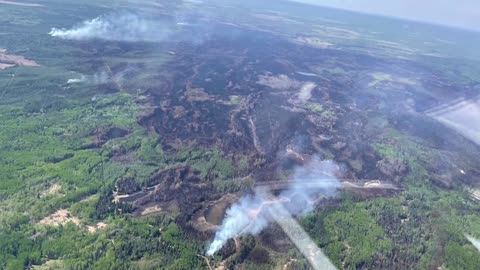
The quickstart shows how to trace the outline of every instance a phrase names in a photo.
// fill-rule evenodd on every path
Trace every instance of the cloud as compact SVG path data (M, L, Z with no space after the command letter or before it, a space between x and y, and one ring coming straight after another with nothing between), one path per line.
M91 20L88 20L70 29L64 29L52 28L49 34L54 37L58 37L63 39L76 40L83 40L98 39L116 41L128 41L132 42L137 41L146 41L153 42L162 41L170 35L172 31L172 25L162 21L143 18L135 14L125 13L121 14L113 14L101 16Z
M279 196L275 197L268 193L257 189L254 195L245 196L227 210L225 218L214 238L206 253L210 256L214 254L223 247L228 240L240 236L248 234L258 234L272 222L276 221L270 213L280 206L291 215L296 215L305 214L312 210L314 200L320 196L333 196L341 184L334 175L338 169L335 163L331 161L321 161L317 156L305 166L296 168L290 180L290 184L286 190L282 192Z

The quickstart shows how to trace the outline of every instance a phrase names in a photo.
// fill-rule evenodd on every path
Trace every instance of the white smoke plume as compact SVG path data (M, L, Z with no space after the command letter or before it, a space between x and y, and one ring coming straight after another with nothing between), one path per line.
M73 78L68 80L67 83L68 84L77 84L82 83L87 81L87 79L85 75L82 75L78 78Z
M109 68L106 67L102 69L91 75L86 75L82 74L78 77L72 78L67 80L67 84L71 85L74 84L80 84L84 83L85 84L96 85L112 83L118 84L119 86L122 85L135 76L142 70L137 67L133 66L128 66L114 72Z
M264 216L264 214L259 215L254 218L253 215L255 215L254 210L261 208L262 202L265 200L260 196L258 195L254 196L248 196L243 198L227 210L225 218L220 230L216 233L214 241L211 244L206 254L210 256L221 249L228 240L234 237L245 234L256 234L262 231L269 223L268 217Z
M134 14L127 13L123 14L113 14L101 16L94 19L85 21L82 23L71 29L64 29L52 28L49 34L54 37L58 37L63 39L78 40L83 40L98 39L116 41L145 41L152 42L161 41L168 37L172 31L171 26L161 21L146 19Z
M307 213L312 210L315 199L321 196L333 196L341 184L335 176L338 168L332 161L322 161L318 158L315 158L305 166L298 168L293 173L286 190L277 197L273 197L266 192L261 190L257 190L255 195L244 197L238 202L228 209L224 220L218 231L216 232L214 240L209 247L207 251L207 255L211 256L221 249L229 239L248 234L258 234L270 223L274 221L270 213L274 212L277 205L283 205L290 215L298 215Z
M119 81L123 80L123 74L122 72L113 76L109 75L108 72L104 71L100 71L92 75L81 75L80 77L76 78L69 79L66 84L75 84L86 83L95 85L108 83L113 82L116 80Z

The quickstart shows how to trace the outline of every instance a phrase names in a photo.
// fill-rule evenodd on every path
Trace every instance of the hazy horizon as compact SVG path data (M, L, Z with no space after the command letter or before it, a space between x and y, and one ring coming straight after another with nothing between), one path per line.
M480 2L472 0L460 0L454 3L444 0L437 1L431 0L418 1L410 0L392 0L387 2L380 0L288 0L291 1L352 11L371 14L405 19L452 27L476 31L480 31Z

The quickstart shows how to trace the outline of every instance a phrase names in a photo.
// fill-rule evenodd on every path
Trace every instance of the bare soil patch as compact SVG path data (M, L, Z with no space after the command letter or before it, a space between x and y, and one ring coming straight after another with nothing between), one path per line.
M103 222L98 222L95 226L87 225L86 228L87 226L87 231L90 233L94 233L98 230L100 230L107 227L107 224Z
M46 217L37 223L39 224L50 225L55 226L64 225L70 222L72 222L77 225L81 224L80 223L80 220L76 217L71 214L68 210L64 209L61 209L56 212Z
M258 76L258 79L257 84L258 84L270 87L274 89L282 90L286 90L294 88L298 88L302 84L301 83L295 80L290 78L286 75L282 74L277 76L274 76L270 74L265 74L267 75L262 75Z
M187 90L185 94L188 102L198 102L207 101L211 99L211 97L207 94L203 88L191 88Z
M65 265L63 260L47 260L44 264L40 265L33 265L31 268L31 269L36 270L52 270L61 269L65 269Z
M62 187L58 183L54 183L47 189L42 192L41 197L45 197L46 196L55 194L59 193Z
M27 59L22 56L9 54L7 53L6 49L1 49L0 47L0 69L4 69L15 66L27 66L36 67L41 66L35 62L35 61ZM0 0L0 4L1 3L5 2Z
M142 216L158 213L162 211L162 208L158 205L152 205L154 206L146 207L146 208L142 210L141 214Z

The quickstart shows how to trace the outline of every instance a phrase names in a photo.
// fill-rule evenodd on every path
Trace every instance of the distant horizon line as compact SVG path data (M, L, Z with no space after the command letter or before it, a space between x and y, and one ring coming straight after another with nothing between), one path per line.
M301 0L284 0L284 1L292 3L328 9L344 12L348 12L363 15L374 16L376 17L408 22L415 23L451 29L453 30L457 30L474 33L476 34L480 34L480 29L476 29L469 27L457 25L439 23L426 20L417 19L399 16L385 14L365 11L356 10L352 9L330 6L331 5L324 5L305 2Z

